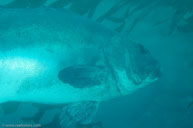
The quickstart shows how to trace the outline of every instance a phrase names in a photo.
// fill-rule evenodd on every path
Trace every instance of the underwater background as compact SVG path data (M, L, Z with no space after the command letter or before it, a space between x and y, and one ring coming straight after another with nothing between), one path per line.
M79 128L193 128L193 0L0 0L0 6L3 8L39 8L44 6L54 8L65 8L78 14L91 19L102 24L111 29L123 34L133 40L142 44L150 50L152 54L159 62L161 66L162 74L161 78L156 82L149 86L140 89L130 95L105 102L100 105L99 110L92 124L85 126L76 126ZM60 125L58 117L62 107L63 106L45 105L26 103L7 102L0 105L0 124L26 123L27 124L41 124L41 127L50 128L60 128Z

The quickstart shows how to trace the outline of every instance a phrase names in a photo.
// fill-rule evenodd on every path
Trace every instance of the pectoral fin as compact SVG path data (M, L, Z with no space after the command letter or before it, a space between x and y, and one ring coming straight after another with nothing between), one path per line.
M91 87L89 86L101 85L106 78L107 74L106 69L102 67L92 66L83 65L80 65L76 66L68 67L60 71L58 75L59 78L62 82L70 84L70 85L75 87L78 88Z

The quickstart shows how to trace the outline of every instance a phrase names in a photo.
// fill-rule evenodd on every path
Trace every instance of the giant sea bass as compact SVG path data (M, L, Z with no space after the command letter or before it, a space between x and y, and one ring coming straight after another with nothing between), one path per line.
M140 88L145 86L155 81L159 78L160 74L159 64L153 57L148 50L141 45L129 40L128 37L123 36L95 22L63 9L41 8L35 9L0 9L0 103L9 101L30 102L45 104L65 104L60 116L62 127L71 127L77 123L84 124L90 123L97 110L100 101L104 101L112 98L129 94Z

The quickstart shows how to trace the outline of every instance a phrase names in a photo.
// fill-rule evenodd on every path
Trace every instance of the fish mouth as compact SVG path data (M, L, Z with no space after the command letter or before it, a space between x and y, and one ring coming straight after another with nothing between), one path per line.
M157 80L158 80L161 75L160 67L157 61L157 59L156 61L147 49L146 49L142 46L137 44L136 46L134 43L133 49L126 49L125 58L125 68L128 80L130 80L134 85L139 86L139 85L141 86L149 84Z
M136 86L143 85L145 84L146 85L154 82L158 80L161 76L161 71L159 69L158 67L158 69L151 71L146 70L146 71L141 70L141 72L138 72L134 71L131 69L127 70L129 69L126 69L127 78Z

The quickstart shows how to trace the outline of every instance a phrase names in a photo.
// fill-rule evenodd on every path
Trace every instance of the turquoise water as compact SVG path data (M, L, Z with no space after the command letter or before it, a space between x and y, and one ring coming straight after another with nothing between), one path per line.
M162 74L159 80L148 86L142 88L129 95L122 97L120 97L101 103L95 116L91 124L81 125L77 124L76 128L159 128L189 128L193 127L193 60L193 2L190 0L153 0L141 0L137 1L131 0L53 0L0 0L0 4L4 10L12 8L16 9L20 8L28 10L30 8L36 9L44 7L49 8L55 8L59 10L64 8L83 17L87 17L93 21L103 25L109 29L118 32L132 40L145 46L151 53L160 65ZM7 124L36 124L38 125L33 127L60 128L60 115L62 111L63 105L46 105L34 103L7 102L0 105L0 127L8 126ZM7 27L5 21L0 21L1 32ZM2 10L0 8L0 15L4 15ZM81 21L76 21L77 25ZM2 47L7 45L0 45Z

